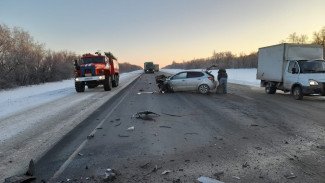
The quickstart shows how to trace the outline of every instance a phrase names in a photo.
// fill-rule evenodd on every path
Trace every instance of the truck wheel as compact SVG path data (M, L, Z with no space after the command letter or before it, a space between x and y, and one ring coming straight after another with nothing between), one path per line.
M112 85L113 87L117 87L119 83L119 76L115 75L114 78L113 82L112 80Z
M276 88L274 87L266 86L265 88L265 92L268 94L275 94L276 92Z
M106 91L110 91L112 87L112 80L111 76L107 76L109 75L105 76L104 86L104 90Z
M201 84L203 85L200 85L198 89L201 94L207 94L209 91L209 86L205 84Z
M304 97L303 96L302 90L300 86L295 86L297 87L294 87L293 91L293 95L296 100L300 100Z
M75 86L76 92L84 92L85 90L85 82L75 82Z

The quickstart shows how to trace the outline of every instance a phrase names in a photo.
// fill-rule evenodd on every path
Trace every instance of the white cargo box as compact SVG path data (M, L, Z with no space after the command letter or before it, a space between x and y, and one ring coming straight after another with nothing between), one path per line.
M323 49L322 45L310 44L293 44L286 43L267 47L259 48L258 56L258 60L257 79L262 80L281 82L283 81L283 75L285 66L287 61L292 60L304 60L323 59Z

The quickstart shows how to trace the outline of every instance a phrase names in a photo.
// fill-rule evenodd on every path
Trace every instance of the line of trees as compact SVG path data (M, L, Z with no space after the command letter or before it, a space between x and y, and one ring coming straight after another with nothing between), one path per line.
M208 58L194 59L190 61L184 61L180 63L173 61L172 64L163 68L176 69L203 69L207 68L212 65L216 65L220 68L257 68L258 54L256 51L248 55L244 54L241 54L238 56L229 52L223 52L217 53L214 51L211 57ZM295 32L291 34L285 39L280 41L280 43L288 43L305 44L310 43L315 44L319 44L323 45L324 49L324 56L325 54L325 26L319 31L315 31L311 41L309 41L308 36L304 34L299 35Z
M30 34L20 28L15 27L12 29L5 25L0 25L0 89L3 89L42 83L46 82L59 81L73 77L73 68L72 61L78 58L74 53L66 51L55 52L50 50L46 50L43 44L36 42Z
M133 65L127 62L125 63L119 63L119 65L120 73L129 72L137 70L142 70L143 68L137 65Z
M45 45L34 41L33 37L27 32L17 27L11 29L5 25L0 25L0 90L3 89L13 88L19 86L23 86L43 83L47 82L60 81L66 79L74 78L74 73L73 60L79 60L81 56L72 52L62 51L57 52L45 49ZM127 63L120 63L120 72L128 72L141 69L141 67Z
M214 51L211 57L208 58L194 59L190 61L183 61L182 63L178 63L174 61L173 62L172 64L165 67L163 68L172 69L205 69L211 66L211 65L215 65L219 68L257 68L257 52L254 52L248 55L244 54L241 54L238 56L230 52L221 52L217 53Z

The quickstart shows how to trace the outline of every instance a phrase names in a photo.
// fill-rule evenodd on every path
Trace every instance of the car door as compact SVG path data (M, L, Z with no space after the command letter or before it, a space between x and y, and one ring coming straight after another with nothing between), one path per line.
M182 72L180 73L179 73L171 77L170 82L170 84L173 90L176 91L185 91L186 89L186 84L187 72Z
M291 87L293 84L298 82L299 78L300 69L298 63L295 61L290 61L288 64L288 66L285 72L284 77L284 88L290 90L291 90ZM294 68L296 72L292 73L293 68Z
M186 82L186 90L190 91L194 91L198 89L199 84L202 82L204 74L201 72L188 72Z

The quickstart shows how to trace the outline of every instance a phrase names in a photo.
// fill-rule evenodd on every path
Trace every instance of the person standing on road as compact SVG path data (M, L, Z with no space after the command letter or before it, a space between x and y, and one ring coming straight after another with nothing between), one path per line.
M217 78L219 82L219 87L218 85L217 93L222 93L226 94L227 92L227 80L228 76L226 72L226 69L219 69ZM221 92L218 92L219 91Z

